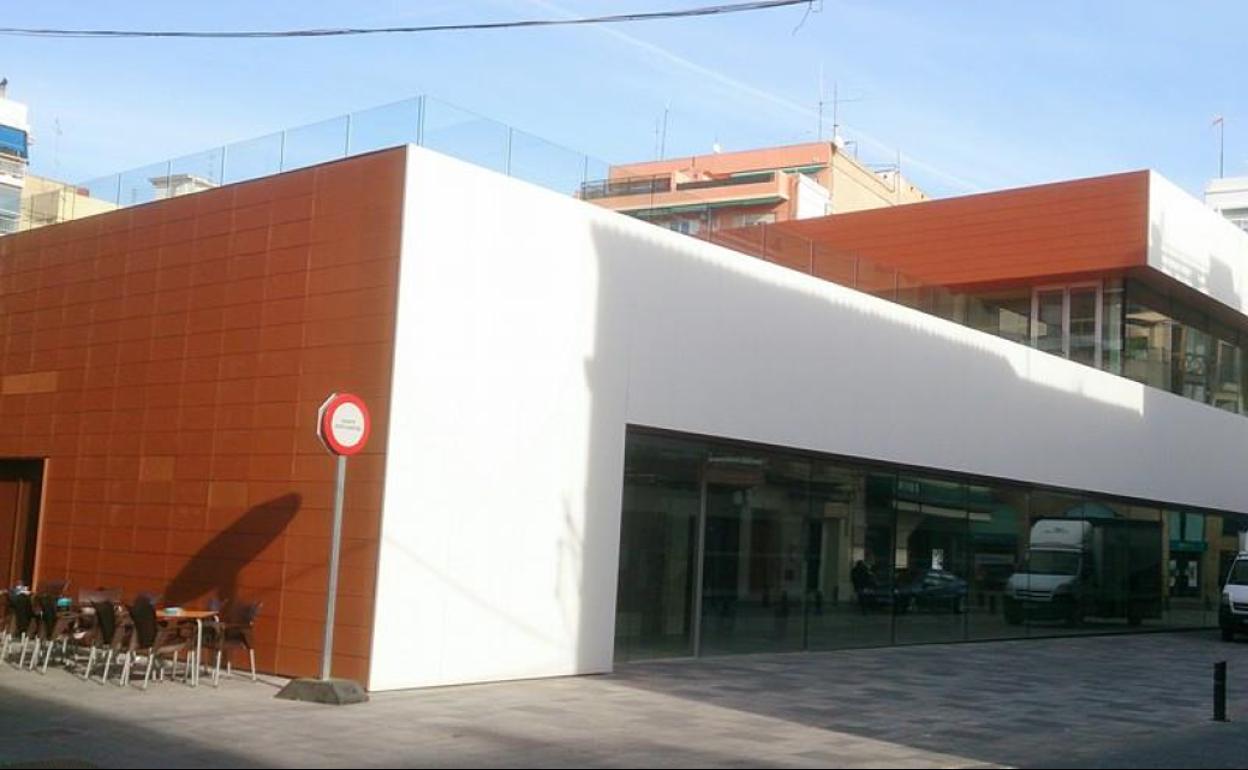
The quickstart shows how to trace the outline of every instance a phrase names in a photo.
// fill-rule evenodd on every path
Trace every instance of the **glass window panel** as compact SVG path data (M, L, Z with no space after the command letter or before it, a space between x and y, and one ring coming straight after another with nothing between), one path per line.
M967 318L967 325L985 332L1022 344L1030 344L1031 298L1030 289L1016 289L976 296L975 301L968 303Z
M1128 504L1123 503L1115 506L1128 521L1128 560L1129 578L1127 586L1129 593L1127 611L1128 627L1133 629L1160 626L1169 623L1165 613L1164 530L1160 509L1152 506Z
M1023 612L1005 613L1005 602L1008 587L1025 553L1028 531L1028 492L1024 488L998 484L991 486L968 485L967 498L969 541L970 595L967 620L967 634L970 639L1014 638L1027 635Z
M816 461L812 468L807 577L811 589L807 606L807 645L811 650L888 645L892 640L891 606L881 586L882 578L890 573L893 547L893 514L885 491L892 486L892 474L871 473L843 465Z
M1215 407L1228 411L1239 413L1243 411L1243 396L1241 392L1241 384L1243 376L1243 362L1242 351L1238 344L1238 336L1234 330L1219 324L1213 324L1212 329L1214 340L1214 360L1212 366L1212 402Z
M1194 326L1184 324L1176 327L1172 339L1173 348L1172 357L1172 384L1174 391L1190 399L1206 403L1212 403L1210 384L1212 365L1212 351L1213 341L1211 335Z
M969 586L966 485L950 480L902 473L897 479L891 500L896 513L896 566L894 581L895 641L899 643L961 641L965 636L965 615L968 602Z
M1096 366L1099 338L1099 330L1097 326L1098 299L1099 289L1095 287L1075 287L1069 291L1069 358L1074 361L1092 366Z
M1237 546L1237 538L1224 536L1221 522L1201 512L1182 510L1165 510L1163 518L1165 528L1163 570L1163 584L1167 610L1166 619L1168 624L1179 627L1202 627L1215 620L1216 604L1220 588L1219 576L1222 539L1226 540L1233 551Z
M1038 291L1036 299L1036 310L1033 328L1036 349L1061 356L1065 355L1064 289Z
M806 535L810 461L785 455L716 449L706 461L706 520L700 655L795 650L804 647L804 614Z
M1133 630L1162 616L1162 523L1152 510L1135 511L1124 503L1090 497L1038 491L1031 493L1031 530L1027 553L1019 576L1030 591L1025 604L1032 635L1052 635Z
M695 567L696 531L701 498L700 475L706 452L696 443L630 433L626 449L616 626L616 659L623 660L692 655L692 603Z
M1102 292L1102 349L1101 368L1115 374L1122 374L1123 333L1124 335L1123 320L1124 309L1123 302L1123 289L1121 280L1111 279L1105 283Z
M1168 302L1136 281L1129 281L1126 285L1126 297L1124 326L1123 375L1132 380L1165 390L1170 390L1171 376L1171 333L1174 323L1168 314Z

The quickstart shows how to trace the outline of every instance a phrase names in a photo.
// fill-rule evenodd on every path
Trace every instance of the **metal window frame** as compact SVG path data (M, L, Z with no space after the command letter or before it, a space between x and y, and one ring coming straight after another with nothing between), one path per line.
M1062 357L1070 360L1071 326L1071 290L1088 289L1095 289L1095 327L1094 366L1099 369L1103 366L1104 345L1102 337L1104 329L1104 293L1103 280L1097 280L1033 286L1030 325L1030 341L1033 348L1038 348L1040 293L1062 291Z

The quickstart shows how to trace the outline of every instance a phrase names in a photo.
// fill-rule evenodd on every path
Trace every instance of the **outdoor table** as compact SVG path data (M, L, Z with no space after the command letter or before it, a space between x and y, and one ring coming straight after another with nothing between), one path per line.
M190 686L197 687L199 682L199 670L201 662L204 620L217 618L218 612L209 610L183 610L173 613L163 609L156 613L158 621L176 623L193 621L196 626L196 638L194 658L194 665L190 678Z

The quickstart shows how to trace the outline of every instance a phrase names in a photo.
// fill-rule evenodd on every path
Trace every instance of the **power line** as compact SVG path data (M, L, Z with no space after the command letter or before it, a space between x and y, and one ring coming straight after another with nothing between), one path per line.
M260 31L194 31L24 28L0 27L0 35L57 38L181 38L238 39L299 38L458 31L471 31L619 23L710 16L765 10L804 4L810 9L815 0L752 0L748 2L730 3L667 11L645 12L567 19L547 19L416 26L364 28L336 28Z

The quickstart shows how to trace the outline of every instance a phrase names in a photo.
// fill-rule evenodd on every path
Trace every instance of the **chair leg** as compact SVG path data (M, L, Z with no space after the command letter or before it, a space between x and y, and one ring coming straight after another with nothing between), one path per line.
M101 681L102 685L107 683L107 679L114 655L114 651L110 648L107 652L105 660L103 675Z
M155 657L154 653L148 653L148 664L146 668L142 687L143 691L148 689L152 667Z
M124 687L128 685L130 677L134 655L133 651L128 650L125 654L125 658L122 675L119 681L119 687Z
M90 673L93 667L97 649L94 644L89 648L88 659L84 668L83 679L84 681L88 681L90 677Z
M254 649L249 649L249 656L251 668L251 679L253 683L257 681L256 667L255 658L255 654Z
M33 646L32 662L30 667L33 671L33 661L39 657L40 651L40 639L37 635L32 638ZM19 668L24 667L25 655L23 649L23 655L21 660L19 660Z
M218 648L215 657L215 665L213 675L213 687L219 687L222 652L221 648Z
M51 656L55 648L55 641L49 642L40 673L46 675Z

